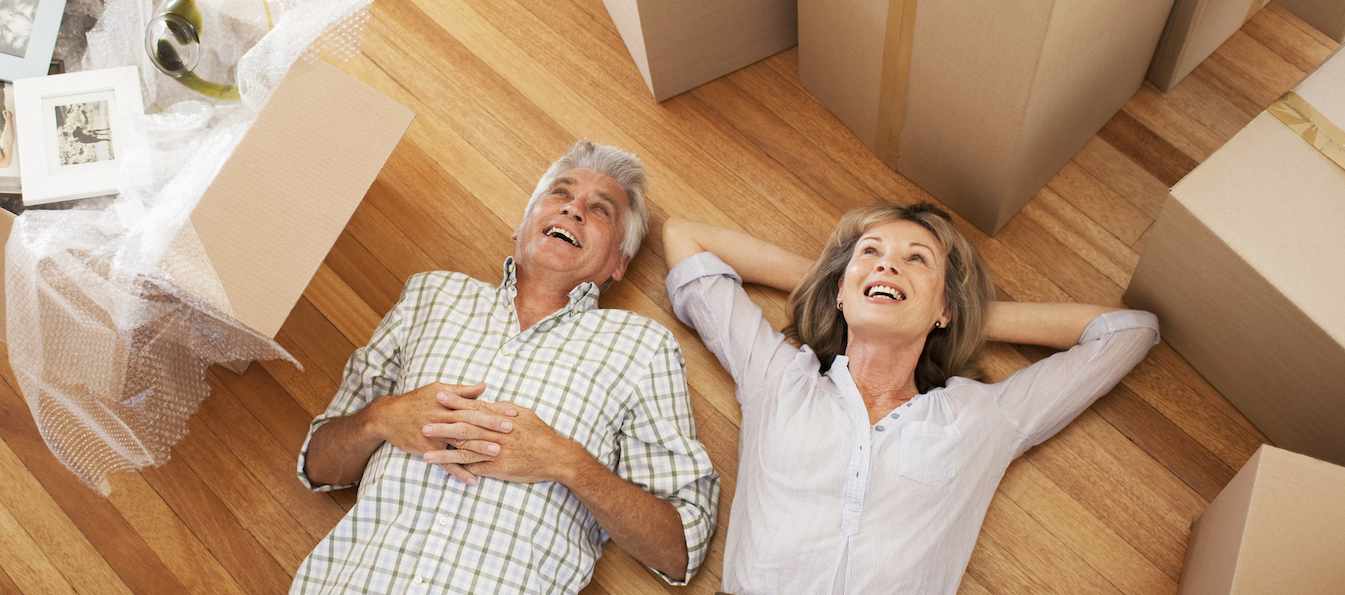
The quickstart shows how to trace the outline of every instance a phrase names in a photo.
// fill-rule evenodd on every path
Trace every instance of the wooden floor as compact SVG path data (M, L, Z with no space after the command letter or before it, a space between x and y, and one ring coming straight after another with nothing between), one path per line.
M730 380L692 332L670 315L658 229L667 215L676 214L756 234L804 254L815 254L844 210L878 201L909 203L927 195L877 160L797 84L797 50L790 50L660 104L653 102L600 0L377 0L362 54L343 69L420 113L277 337L306 366L303 374L284 363L255 364L242 376L215 367L210 377L212 392L166 466L112 478L114 493L105 500L78 482L46 449L5 365L0 398L0 593L283 593L300 561L353 504L354 493L309 494L294 477L294 462L310 419L326 407L350 350L365 342L411 273L449 268L497 283L528 193L548 163L581 136L618 145L642 155L652 172L653 232L626 279L603 297L604 306L635 310L674 329L684 349L700 434L724 480L720 522L707 563L688 588L669 589L618 548L609 547L585 593L712 593L719 587L726 525L735 485L739 416ZM1263 441L1262 436L1164 342L1117 387L1065 430L1012 464L991 506L962 585L962 593L1175 593L1190 524ZM990 262L1002 300L1118 303L1171 186L1324 58L1337 45L1272 3L1167 95L1146 85L1017 217L992 239L959 221ZM1044 351L994 344L984 358L996 379L1043 355ZM776 324L782 322L781 293L755 292Z

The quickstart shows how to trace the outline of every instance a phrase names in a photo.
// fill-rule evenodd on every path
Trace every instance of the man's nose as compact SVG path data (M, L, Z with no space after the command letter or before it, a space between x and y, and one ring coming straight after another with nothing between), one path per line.
M584 219L583 205L576 200L566 204L561 210L561 214L567 216L571 217L577 221L582 222Z

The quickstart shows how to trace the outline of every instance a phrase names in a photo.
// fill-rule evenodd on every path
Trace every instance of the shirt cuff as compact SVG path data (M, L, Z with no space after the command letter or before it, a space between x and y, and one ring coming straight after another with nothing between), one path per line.
M733 278L738 284L742 285L742 280L735 270L721 260L714 254L710 252L700 252L684 259L676 264L665 279L665 288L670 296L683 286L701 277L721 275Z
M1159 341L1159 330L1157 316L1147 311L1133 310L1120 310L1105 313L1097 316L1086 328L1077 343L1082 344L1104 336L1126 330L1146 328L1152 330L1154 334L1152 345L1156 345Z
M312 491L319 492L325 492L353 487L360 482L339 486L330 485L326 484L314 485L306 474L306 458L312 438L317 429L330 420L326 420L316 425L311 428L299 453L297 462L296 475L306 488Z

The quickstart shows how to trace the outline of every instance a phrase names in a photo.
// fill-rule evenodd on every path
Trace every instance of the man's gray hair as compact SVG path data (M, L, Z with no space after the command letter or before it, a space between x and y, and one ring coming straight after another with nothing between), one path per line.
M633 257L638 250L647 231L649 214L645 204L646 172L640 159L634 155L611 146L597 144L585 139L579 141L564 155L554 162L540 179L525 210L525 218L529 215L561 174L572 169L586 169L595 171L613 178L629 197L628 215L623 219L624 227L618 252L624 256Z

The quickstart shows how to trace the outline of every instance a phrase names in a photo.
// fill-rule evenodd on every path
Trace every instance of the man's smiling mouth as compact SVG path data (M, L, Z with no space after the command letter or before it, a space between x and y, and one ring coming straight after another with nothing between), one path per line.
M559 227L551 227L543 233L548 236L561 239L578 248L582 247L576 239L567 231Z

